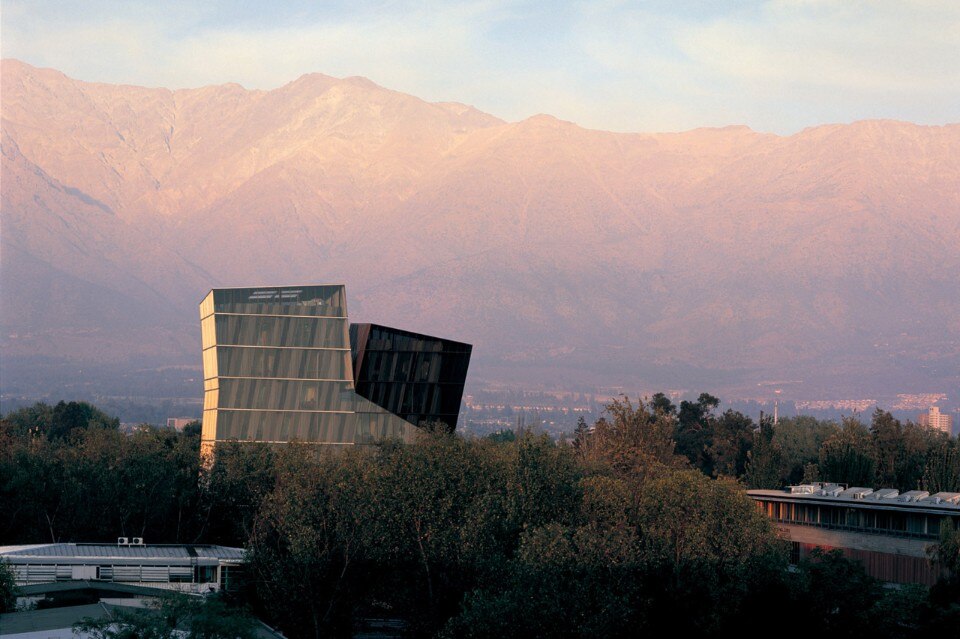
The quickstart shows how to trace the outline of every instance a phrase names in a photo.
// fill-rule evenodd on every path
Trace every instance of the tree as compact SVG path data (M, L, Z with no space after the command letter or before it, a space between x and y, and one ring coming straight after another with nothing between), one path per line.
M111 615L99 619L87 618L73 625L74 633L83 633L96 639L178 639L187 635L192 639L252 639L257 636L257 622L243 610L229 606L219 597L200 598L177 593L172 593L143 609L111 608Z
M183 436L190 437L194 437L199 438L201 435L202 426L201 422L197 420L193 420L184 426L181 432Z
M753 556L782 553L783 549L769 521L743 492L742 487L732 480L712 480L695 471L671 471L646 483L638 507L639 524L648 553L659 561L668 562L678 570L683 570L684 566L704 563L714 570L725 570L741 564Z
M209 540L230 545L243 545L252 535L255 520L262 503L276 483L275 453L268 445L250 442L226 442L218 444L213 466L203 473L201 484L204 519L203 527Z
M930 451L924 470L922 483L924 488L932 493L939 492L960 492L960 444L957 439L944 439Z
M854 486L872 486L875 478L876 463L872 455L872 444L869 431L857 418L844 418L841 430L823 443L820 452L820 470L824 480Z
M786 565L786 547L777 537L770 522L743 493L742 487L730 479L712 480L697 471L674 471L663 475L645 484L638 507L638 525L646 558L645 595L654 599L647 616L655 628L678 628L698 636L718 633L724 617L738 612L744 596L759 581L781 574Z
M741 477L745 472L749 452L753 445L755 428L751 419L739 412L729 409L713 422L713 436L712 441L707 450L708 455L712 462L714 476Z
M773 432L773 442L781 450L783 466L781 472L781 480L787 484L805 483L810 480L819 480L819 452L824 442L832 436L839 432L840 428L835 422L826 420L821 421L809 416L799 416L791 418L784 418L780 420Z
M942 573L941 577L931 590L931 600L936 604L943 607L952 606L960 607L960 530L948 516L941 520L939 542L928 550L930 559L940 566ZM956 612L960 617L960 608Z
M107 428L115 430L119 427L119 419L108 416L97 408L86 402L78 402L74 401L68 402L60 401L53 409L50 423L46 431L49 438L53 439L67 437L72 431L93 428Z
M715 418L712 411L721 403L719 399L707 393L701 393L696 402L682 401L680 405L675 435L677 453L686 457L692 465L698 468L708 476L714 476L714 462L710 455L710 448L713 444L715 425Z
M626 396L613 400L606 408L607 416L598 420L589 436L584 459L608 464L617 472L637 480L649 473L656 473L660 468L679 465L679 460L674 453L674 441L675 419L670 415L660 412L650 412L642 402L635 407Z
M487 439L499 443L516 442L516 434L514 430L510 429L503 429L487 435Z
M893 485L905 491L919 489L923 482L924 472L931 455L941 442L950 440L940 434L908 421L903 427L902 432L901 454L896 466L896 479ZM958 468L956 475L960 475L960 468Z
M25 407L9 413L0 420L3 432L17 436L32 435L36 436L45 435L52 420L53 408L42 402L37 402L33 406Z
M578 417L577 424L574 431L574 438L572 444L574 448L578 453L581 458L586 454L586 450L589 444L590 430L585 419L582 415Z
M904 441L902 424L889 413L877 408L872 417L870 431L874 458L876 462L876 476L875 485L882 486L895 486L897 481L897 470L901 468L904 455Z
M15 580L15 576L11 567L6 561L0 560L0 613L10 612L16 609L17 590Z
M648 406L651 412L658 412L667 415L676 415L677 408L665 394L659 391L658 393L654 394L648 403Z
M346 451L341 458L320 460L312 457L310 451L295 446L286 448L274 458L278 467L275 484L264 497L252 523L248 569L254 587L259 608L286 632L294 636L322 637L331 634L343 634L349 630L348 602L353 594L353 570L360 562L362 547L359 538L369 501L359 498L373 481L359 455Z
M802 623L804 636L847 637L861 637L863 629L873 627L871 609L881 597L883 590L878 581L867 575L860 563L845 558L840 550L823 551L816 547L809 557L801 560L799 565L800 589L796 609L806 611Z
M50 439L66 438L72 431L93 428L119 429L119 419L111 417L89 403L73 401L68 402L60 401L53 408L41 401L30 407L22 408L5 416L2 421L4 430L16 435L43 435Z
M751 450L747 454L745 465L744 479L747 485L752 488L778 488L782 486L783 454L779 444L774 440L775 433L771 418L767 417L761 421L759 430L754 434L754 443Z

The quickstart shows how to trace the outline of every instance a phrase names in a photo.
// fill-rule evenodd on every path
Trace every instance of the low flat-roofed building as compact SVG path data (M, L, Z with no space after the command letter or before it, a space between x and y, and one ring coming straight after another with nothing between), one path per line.
M204 593L234 588L244 562L244 549L213 545L151 545L124 542L115 544L56 543L0 547L0 561L8 562L13 571L18 586L74 581L109 582L191 593Z
M895 489L874 489L866 487L846 487L835 484L807 484L780 490L748 490L747 494L778 528L783 536L792 543L792 562L796 563L818 547L827 550L838 548L849 558L859 560L870 575L887 582L934 584L941 570L929 560L928 550L938 541L941 526L946 522L955 527L960 526L960 493L937 493L932 495L924 491L911 491L901 494Z

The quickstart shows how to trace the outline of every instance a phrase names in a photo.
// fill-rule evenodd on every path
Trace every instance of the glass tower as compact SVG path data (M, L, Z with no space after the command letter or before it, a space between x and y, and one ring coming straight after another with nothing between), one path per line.
M229 440L280 443L295 441L332 446L363 444L388 436L412 441L418 431L415 426L355 393L345 292L343 285L213 289L200 304L204 381L202 444L205 452L211 452L216 442Z

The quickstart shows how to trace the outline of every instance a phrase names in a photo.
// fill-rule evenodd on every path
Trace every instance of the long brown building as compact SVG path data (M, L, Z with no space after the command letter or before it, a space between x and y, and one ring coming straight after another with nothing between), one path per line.
M864 487L846 487L835 484L809 484L789 487L785 490L750 490L746 492L792 544L791 563L797 563L818 547L827 550L838 548L850 559L860 560L869 575L888 582L933 585L941 571L929 558L928 550L937 542L942 525L960 527L960 493L937 493L932 495L924 491L911 491L901 494L895 489L875 489Z

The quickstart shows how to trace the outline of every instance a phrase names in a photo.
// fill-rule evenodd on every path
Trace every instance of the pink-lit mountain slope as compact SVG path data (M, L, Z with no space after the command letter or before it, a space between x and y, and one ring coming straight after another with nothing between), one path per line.
M474 342L477 375L515 379L581 382L620 380L649 385L748 385L773 377L880 390L892 385L944 391L960 382L960 125L931 127L884 120L820 126L784 138L735 127L666 134L624 134L587 130L545 115L510 124L461 104L433 104L377 86L366 79L307 75L274 91L248 91L235 84L177 91L81 82L9 59L2 67L2 253L3 351L16 357L133 358L198 363L197 301L209 287L261 283L343 282L348 288L351 316Z

